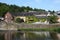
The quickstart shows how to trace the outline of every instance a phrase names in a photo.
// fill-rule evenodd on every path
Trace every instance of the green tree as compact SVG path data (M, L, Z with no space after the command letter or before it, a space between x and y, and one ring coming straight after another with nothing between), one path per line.
M49 23L57 23L57 18L58 20L57 16L53 15L54 16L48 16L48 19Z
M53 11L49 10L47 11L51 13L49 14L54 14L55 13L54 9Z
M34 16L29 16L26 18L28 18L27 22L29 23L38 22L40 20Z
M9 7L6 7L9 5L3 4L0 3L0 16L3 16L4 13L9 10Z

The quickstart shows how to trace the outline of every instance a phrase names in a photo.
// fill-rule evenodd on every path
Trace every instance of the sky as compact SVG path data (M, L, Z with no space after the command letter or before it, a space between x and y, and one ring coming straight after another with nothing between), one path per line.
M48 10L52 10L59 11L60 9L60 0L0 0L0 2L5 3L10 5L13 4L11 5L23 6L29 6L33 8L43 9Z

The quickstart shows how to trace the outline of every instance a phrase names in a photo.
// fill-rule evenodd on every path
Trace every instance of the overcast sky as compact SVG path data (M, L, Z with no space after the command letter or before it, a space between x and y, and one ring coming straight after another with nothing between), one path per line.
M38 9L42 8L41 9L49 10L53 10L57 11L60 10L60 0L0 0L0 2L10 4L14 4L20 6L29 6L33 8L40 8Z

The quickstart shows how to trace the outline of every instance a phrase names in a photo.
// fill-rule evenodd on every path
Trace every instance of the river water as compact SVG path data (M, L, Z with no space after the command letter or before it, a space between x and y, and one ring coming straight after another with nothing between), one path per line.
M12 39L15 40L53 40L53 39L50 34L50 32L46 32L48 31L44 32L40 31L42 32L37 32L31 31L33 32L26 32L22 35L23 34L17 33L17 35Z
M58 40L55 32L43 31L28 31L22 32L18 31L20 32L13 32L11 38L11 40ZM4 36L1 36L1 33L0 36L0 40L6 40L2 37ZM3 34L5 32L4 30ZM9 33L8 36L9 38ZM10 32L11 32L11 31L10 30ZM1 31L0 34L1 32L2 33Z

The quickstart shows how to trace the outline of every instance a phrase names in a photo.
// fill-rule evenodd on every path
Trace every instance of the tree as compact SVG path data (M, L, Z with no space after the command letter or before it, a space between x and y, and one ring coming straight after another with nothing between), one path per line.
M0 3L0 16L3 16L4 13L9 10L9 7L7 7L8 5Z
M57 23L57 18L58 20L57 16L53 15L54 16L48 16L48 19L49 23L53 24L51 23Z
M34 8L34 11L38 11L38 9L36 8Z
M55 13L54 9L53 11L48 10L49 13L50 11L50 14L54 14Z

